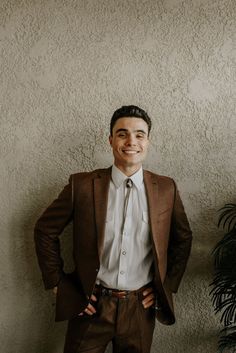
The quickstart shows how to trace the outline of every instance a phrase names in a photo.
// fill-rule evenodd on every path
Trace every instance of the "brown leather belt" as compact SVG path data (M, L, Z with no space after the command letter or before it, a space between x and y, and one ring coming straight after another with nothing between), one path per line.
M96 285L94 290L94 294L96 295L105 296L115 297L121 299L126 299L131 295L137 295L147 288L153 285L150 283L142 287L137 290L121 290L110 288L105 287L101 285Z

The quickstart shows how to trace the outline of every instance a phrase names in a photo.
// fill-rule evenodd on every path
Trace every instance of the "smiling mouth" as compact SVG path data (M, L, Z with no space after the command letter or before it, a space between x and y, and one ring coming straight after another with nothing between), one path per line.
M139 153L139 151L129 150L122 150L122 152L126 154L130 154L131 156L131 154L135 154Z

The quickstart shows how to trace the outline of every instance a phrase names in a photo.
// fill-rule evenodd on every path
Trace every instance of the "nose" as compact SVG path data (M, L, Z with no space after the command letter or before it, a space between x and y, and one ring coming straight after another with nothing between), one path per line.
M136 140L135 136L134 136L130 134L130 135L127 136L126 143L127 146L135 146L136 144Z

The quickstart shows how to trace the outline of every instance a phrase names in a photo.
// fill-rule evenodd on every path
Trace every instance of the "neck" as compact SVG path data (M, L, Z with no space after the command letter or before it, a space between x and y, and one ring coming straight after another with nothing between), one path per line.
M117 168L128 177L132 176L134 174L140 169L142 165L141 164L137 166L124 166L126 167L117 164L115 163L114 163Z

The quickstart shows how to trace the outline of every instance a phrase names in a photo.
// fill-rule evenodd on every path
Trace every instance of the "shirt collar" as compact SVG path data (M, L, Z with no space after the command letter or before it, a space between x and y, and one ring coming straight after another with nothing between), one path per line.
M133 176L128 177L119 169L114 165L112 167L112 175L111 173L112 180L116 188L119 188L124 181L129 178L129 180L130 178L138 190L141 187L143 183L143 169L141 165L141 167L137 172L132 175Z

